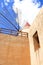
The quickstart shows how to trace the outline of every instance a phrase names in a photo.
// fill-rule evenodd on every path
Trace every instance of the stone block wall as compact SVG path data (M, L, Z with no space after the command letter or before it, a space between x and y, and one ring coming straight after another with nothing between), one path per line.
M3 34L0 34L0 65L30 65L30 53L29 46L29 42L27 37L15 36Z

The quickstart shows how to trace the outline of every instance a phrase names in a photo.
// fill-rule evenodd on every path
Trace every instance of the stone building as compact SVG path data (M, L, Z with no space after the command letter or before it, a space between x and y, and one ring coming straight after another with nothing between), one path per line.
M29 45L29 41L27 37L25 36L17 36L5 34L0 33L0 65L30 65L30 54Z
M30 25L29 34L29 39L30 51L31 64L32 65L43 65L43 9L42 7L39 13L36 17L31 26Z

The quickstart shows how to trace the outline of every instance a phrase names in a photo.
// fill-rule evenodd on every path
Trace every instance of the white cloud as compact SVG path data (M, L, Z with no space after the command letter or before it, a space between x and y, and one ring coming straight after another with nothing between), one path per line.
M21 21L21 25L22 27L25 23L24 20L27 20L31 25L34 19L38 13L40 9L36 7L39 5L39 4L35 6L32 2L32 0L24 0L20 2L19 0L15 0L14 8L17 8L21 10L22 14L20 15L22 15L21 19L20 23Z

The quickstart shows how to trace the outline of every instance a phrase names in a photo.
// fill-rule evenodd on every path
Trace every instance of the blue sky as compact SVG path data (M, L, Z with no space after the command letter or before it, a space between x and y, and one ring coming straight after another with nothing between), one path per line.
M14 11L17 7L19 12L20 10L21 12L21 16L20 14L21 17L20 22L19 22L21 27L23 27L27 20L30 24L30 26L33 22L33 21L39 12L41 7L43 6L43 0L23 0L20 2L19 0L15 0L15 2L13 7Z
M33 2L36 6L38 2L39 5L38 8L41 8L43 5L43 0L33 0Z
M28 21L28 23L30 23L30 26L33 23L33 20L35 19L36 16L36 17L39 11L40 11L40 8L43 6L43 0L0 0L0 12L2 12L4 14L4 16L6 16L8 19L7 21L5 18L2 17L2 16L0 16L0 27L10 28L10 29L15 29L16 31L15 26L16 26L17 29L20 29L18 28L18 22L17 22L19 20L19 24L23 28L24 25L25 25L26 21ZM13 23L13 26L8 22L8 20ZM19 15L17 14L17 11L18 11ZM6 9L9 11L6 11ZM7 8L5 9L5 8ZM17 18L18 17L18 19ZM3 11L3 12L2 11Z

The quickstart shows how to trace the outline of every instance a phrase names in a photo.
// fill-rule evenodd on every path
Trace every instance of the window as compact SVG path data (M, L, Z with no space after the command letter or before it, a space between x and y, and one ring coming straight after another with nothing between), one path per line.
M37 31L36 31L34 35L33 35L34 47L35 51L39 49L40 47L39 39Z

